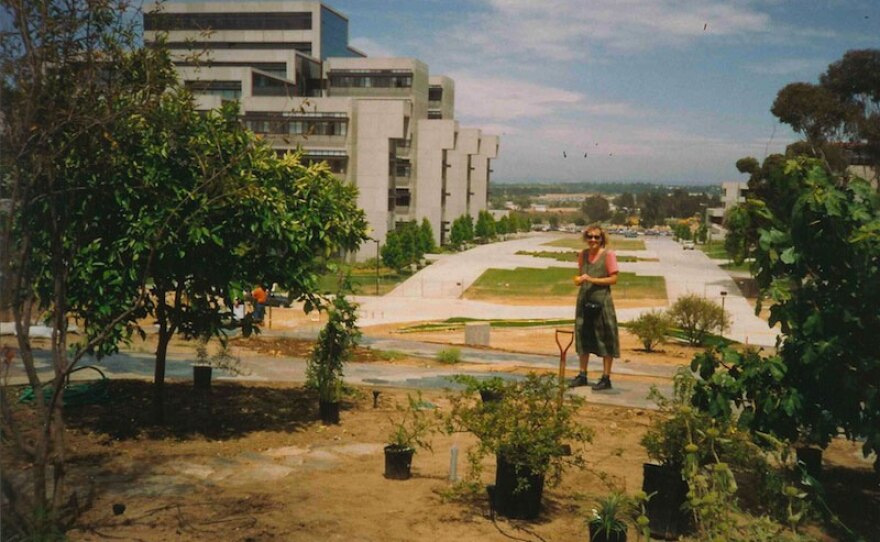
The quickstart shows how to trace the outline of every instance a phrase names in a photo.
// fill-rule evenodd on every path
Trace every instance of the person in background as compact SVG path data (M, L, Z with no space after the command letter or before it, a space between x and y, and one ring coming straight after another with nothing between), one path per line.
M611 286L617 283L619 270L615 253L607 249L607 234L599 225L593 225L584 230L583 238L588 247L581 251L578 258L578 274L575 278L575 284L580 287L577 300L575 327L575 341L580 363L580 371L570 384L573 387L588 385L587 370L590 353L603 358L603 375L592 388L597 391L612 389L611 374L613 359L620 356L620 351L617 318L611 294Z
M243 302L241 298L235 297L233 304L233 308L232 312L234 321L239 322L244 321L245 313L245 307Z
M254 309L253 314L254 322L259 323L263 321L265 314L265 309L268 298L268 293L264 288L262 283L258 283L251 293L253 299Z

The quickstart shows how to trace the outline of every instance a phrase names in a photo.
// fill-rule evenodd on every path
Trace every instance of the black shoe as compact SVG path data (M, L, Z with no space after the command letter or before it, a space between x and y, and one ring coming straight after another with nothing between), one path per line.
M592 386L592 390L597 391L609 390L613 388L609 376L603 376L596 384Z
M568 387L571 388L588 386L589 382L587 376L584 374L579 374L570 381Z

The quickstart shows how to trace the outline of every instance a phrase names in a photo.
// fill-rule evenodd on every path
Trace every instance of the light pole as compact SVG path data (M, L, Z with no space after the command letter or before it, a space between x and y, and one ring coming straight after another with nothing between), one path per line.
M720 292L721 297L722 315L721 337L723 340L724 329L726 325L727 318L725 310L725 303L726 297L728 293L725 289Z
M379 297L380 268L380 247L381 241L377 238L371 238L376 244L376 274L375 295Z

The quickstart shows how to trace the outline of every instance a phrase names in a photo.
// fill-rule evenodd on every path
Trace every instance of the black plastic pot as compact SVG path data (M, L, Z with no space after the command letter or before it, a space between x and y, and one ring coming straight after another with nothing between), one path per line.
M643 491L649 495L653 494L646 506L647 515L650 521L651 537L669 540L674 540L691 530L690 512L684 507L688 491L688 486L681 476L680 470L665 465L643 464Z
M528 466L509 463L499 454L497 458L496 476L493 507L497 513L510 518L519 519L536 519L540 513L544 484L544 473L536 473L531 471ZM518 492L518 478L525 478L528 483L528 487Z
M339 424L340 420L339 409L340 411L340 403L337 401L329 401L319 400L319 415L321 420L324 425Z
M405 480L411 478L411 472L412 458L415 450L411 447L399 447L395 445L389 445L384 448L385 456L385 477L390 479Z
M796 457L799 463L803 463L806 473L810 476L817 479L820 477L822 470L822 449L810 447L800 447L796 449Z
M499 390L485 390L481 389L479 391L481 398L484 403L488 403L500 401L503 397L503 392Z
M193 378L194 388L198 390L211 390L212 371L212 367L208 365L193 365Z
M627 531L611 531L608 535L601 525L590 523L588 524L590 537L590 542L627 542Z

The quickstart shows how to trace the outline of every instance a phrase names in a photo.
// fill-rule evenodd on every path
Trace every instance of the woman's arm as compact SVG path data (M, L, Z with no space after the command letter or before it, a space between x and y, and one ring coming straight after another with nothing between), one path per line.
M618 273L615 273L605 278L591 277L585 274L581 276L582 280L589 282L593 284L605 286L615 285L618 281Z

